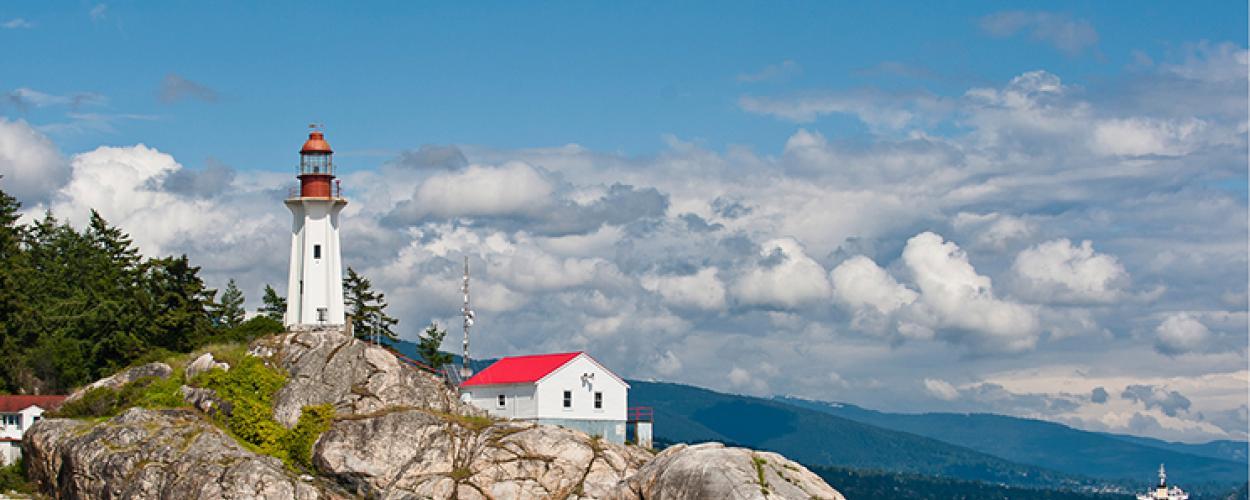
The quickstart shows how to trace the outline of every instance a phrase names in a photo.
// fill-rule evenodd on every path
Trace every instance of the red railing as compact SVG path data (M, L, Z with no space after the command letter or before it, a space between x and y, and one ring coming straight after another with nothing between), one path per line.
M627 419L632 422L642 421L649 422L653 422L654 418L654 412L653 407L647 407L629 407L627 410Z
M336 180L332 189L332 198L343 198L343 191L340 180ZM298 198L302 197L302 190L301 186L288 187L288 198Z

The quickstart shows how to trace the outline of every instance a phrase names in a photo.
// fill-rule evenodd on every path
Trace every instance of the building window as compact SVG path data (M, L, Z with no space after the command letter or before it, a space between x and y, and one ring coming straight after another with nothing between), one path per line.
M505 407L506 403L506 399L505 395L500 394L497 399L497 403L498 407L502 408Z
M603 398L602 392L594 392L594 409L603 409Z
M21 419L20 415L14 414L5 414L2 419L3 425L6 427L15 426L20 432L21 428Z
M313 255L314 259L320 259L321 257L321 245L318 244L313 246Z
M572 408L572 391L566 390L563 393L563 408Z

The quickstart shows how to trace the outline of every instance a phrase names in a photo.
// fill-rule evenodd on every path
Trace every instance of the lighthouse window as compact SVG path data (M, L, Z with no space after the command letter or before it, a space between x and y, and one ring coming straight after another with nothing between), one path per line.
M314 259L320 259L321 257L321 245L317 244L319 245L314 245L313 252L314 256L313 254Z

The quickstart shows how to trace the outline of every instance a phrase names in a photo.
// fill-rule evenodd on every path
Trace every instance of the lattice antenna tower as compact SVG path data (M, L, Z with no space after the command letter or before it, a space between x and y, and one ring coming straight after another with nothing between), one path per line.
M462 290L463 294L463 304L462 308L463 324L463 351L461 373L462 378L466 378L472 375L472 371L470 363L470 330L474 323L475 314L471 307L470 296L470 278L469 261L468 256L464 256L464 270Z

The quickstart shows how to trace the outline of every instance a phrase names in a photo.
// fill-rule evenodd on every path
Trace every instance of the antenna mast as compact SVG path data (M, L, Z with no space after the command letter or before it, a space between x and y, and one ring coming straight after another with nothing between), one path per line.
M469 291L470 277L468 258L467 254L464 258L464 272L462 289L463 295L463 304L462 308L464 337L463 338L463 351L461 373L462 378L467 378L472 375L472 371L470 363L470 328L474 323L474 318L475 314L471 308Z

